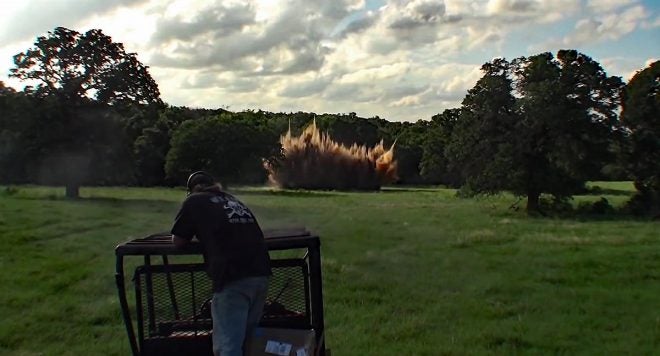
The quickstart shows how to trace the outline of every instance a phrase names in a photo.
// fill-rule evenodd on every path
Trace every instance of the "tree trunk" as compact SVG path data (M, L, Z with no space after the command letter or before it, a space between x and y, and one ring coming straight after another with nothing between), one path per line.
M74 199L79 198L79 184L75 183L68 182L66 185L66 191L65 196L68 198L72 198Z
M532 192L534 193L528 193L527 197L527 201L526 210L528 214L532 214L540 212L539 211L539 203L540 193Z

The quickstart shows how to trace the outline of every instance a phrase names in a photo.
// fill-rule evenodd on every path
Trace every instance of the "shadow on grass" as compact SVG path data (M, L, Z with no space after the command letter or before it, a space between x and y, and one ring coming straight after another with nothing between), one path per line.
M443 189L450 189L452 188L436 187L438 188L422 187L385 187L381 188L380 192L387 193L399 193L422 192L438 192L438 190Z
M527 213L521 203L523 199L519 199L509 207L509 211L525 214L532 219L549 219L564 220L586 222L611 221L632 221L637 222L658 221L658 216L640 214L636 214L634 209L629 206L630 201L618 206L612 206L606 197L601 196L599 200L593 201L582 201L574 203L572 198L568 199L559 199L555 200L542 198L539 203L539 210ZM631 192L627 192L625 195L629 196ZM624 190L616 190L614 191L625 192Z
M72 199L62 198L59 200L68 201L76 201L93 203L102 205L115 206L133 206L138 207L143 206L147 207L160 206L171 206L176 207L180 206L183 199L181 201L177 201L157 199L131 198L129 197L125 198L105 197L82 197L84 198Z
M626 213L620 213L603 215L591 214L578 213L573 215L567 216L563 216L553 217L562 220L582 222L599 222L614 221L643 222L652 222L655 220L651 217L643 216L639 216Z
M308 198L329 197L339 195L344 192L338 191L323 191L301 190L265 190L245 189L237 188L235 189L229 189L229 193L239 195L273 196L292 197Z
M437 192L438 188L406 187L401 188L397 187L383 187L378 190L314 190L278 189L261 190L237 188L233 189L229 189L229 193L240 195L251 195L274 196L284 196L310 198L336 196L348 193L386 193L390 194L397 193L426 192Z
M90 197L68 198L62 195L56 194L6 194L1 194L1 196L22 200L35 200L84 204L90 204L109 207L128 207L131 209L156 209L160 210L172 208L175 209L180 205L183 200L177 201L158 199L133 198L129 197L122 198L114 197L100 197L94 196Z
M539 211L531 212L527 212L524 207L514 203L507 210L496 208L498 210L492 213L504 217L516 216L536 220L561 220L577 222L619 221L642 222L647 222L654 221L654 218L650 216L643 216L634 214L624 207L615 208L611 207L604 210L593 209L593 205L586 205L581 207L565 206L555 209L547 206L541 207Z
M546 219L561 220L579 222L619 221L640 222L649 222L658 221L658 219L651 216L635 215L628 211L623 209L616 209L606 212L595 212L584 210L576 209L569 211L550 211L546 210L536 213L528 214L528 217L541 220Z
M585 195L602 195L623 196L630 196L634 194L634 192L629 190L617 189L606 188L594 187L595 188L588 189L585 193Z

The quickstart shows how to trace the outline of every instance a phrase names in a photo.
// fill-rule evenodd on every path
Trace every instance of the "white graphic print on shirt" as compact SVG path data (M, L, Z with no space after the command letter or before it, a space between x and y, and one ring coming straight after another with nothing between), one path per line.
M254 218L252 214L247 207L240 202L229 197L225 202L224 209L228 219L229 223L254 223Z
M223 207L228 219L229 223L254 223L254 218L252 214L246 206L239 201L232 197L223 197L215 196L210 198L211 202L218 204L219 203L224 203Z

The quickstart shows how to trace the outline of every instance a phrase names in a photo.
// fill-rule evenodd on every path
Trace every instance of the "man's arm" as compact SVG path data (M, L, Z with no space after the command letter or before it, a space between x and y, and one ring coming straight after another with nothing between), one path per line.
M189 242L189 240L182 237L176 235L172 235L172 243L178 248L182 247L188 244Z
M191 212L191 206L190 201L186 199L176 216L174 224L171 230L172 238L172 242L178 249L188 244L192 239L196 233L196 230L192 213Z

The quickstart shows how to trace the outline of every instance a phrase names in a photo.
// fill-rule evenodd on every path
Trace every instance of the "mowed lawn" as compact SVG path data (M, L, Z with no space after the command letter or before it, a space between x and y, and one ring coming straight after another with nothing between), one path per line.
M376 193L275 191L265 188L240 188L234 192L251 206L264 227L304 226L321 236L327 344L333 355L438 355L521 354L652 355L660 351L660 223L625 216L558 218L535 218L508 208L517 200L509 195L475 199L459 199L450 189L389 189ZM82 199L72 201L63 199L63 188L28 187L0 188L0 355L129 355L130 351L120 311L114 279L115 263L114 246L126 240L168 230L185 192L180 189L82 188ZM623 203L633 191L629 183L594 183L602 188L600 192L615 206ZM585 196L573 201L598 200L601 196Z

